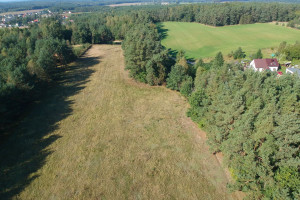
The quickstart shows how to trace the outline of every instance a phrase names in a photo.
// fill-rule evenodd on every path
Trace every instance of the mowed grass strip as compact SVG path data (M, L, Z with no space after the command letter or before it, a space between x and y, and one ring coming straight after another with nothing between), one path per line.
M298 30L285 27L269 23L259 24L239 25L219 27L206 26L198 23L176 22L165 22L160 24L165 32L167 36L161 41L164 46L173 50L184 50L189 58L202 58L213 57L220 51L225 55L236 50L239 46L248 54L254 53L259 49L277 47L281 42L285 41L291 44L296 42L300 37L300 31Z
M19 136L13 137L1 151L1 157L7 163L5 182L10 183L9 187L2 182L5 189L1 195L12 194L19 199L190 199L229 199L236 198L227 193L226 186L227 181L223 170L214 156L210 154L204 140L199 137L199 131L185 114L188 104L186 100L176 92L167 89L163 87L152 87L138 83L130 79L124 69L124 59L120 46L102 45L95 45L77 62L72 64L64 74L60 84L64 86L50 90L45 103L38 105L20 125ZM14 149L19 149L18 153L12 155L9 143L13 144L21 138L26 138L26 148L15 145ZM50 138L56 138L41 149L41 142ZM48 128L48 122L55 116L60 118L51 122L52 128ZM44 135L40 140L33 137L40 134ZM47 153L43 158L39 157L43 152Z

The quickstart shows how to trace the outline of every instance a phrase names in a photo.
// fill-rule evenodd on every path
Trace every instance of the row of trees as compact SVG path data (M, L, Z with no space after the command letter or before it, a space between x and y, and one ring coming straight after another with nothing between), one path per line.
M69 44L69 42L65 40L66 32L58 19L47 19L38 26L33 26L29 29L4 29L0 31L0 117L0 131L2 132L6 125L10 124L14 117L15 117L24 110L24 105L33 100L37 90L46 83L52 80L58 65L65 65L76 58Z
M218 26L241 24L247 24L260 22L283 21L288 21L294 19L296 16L296 10L299 10L299 5L295 4L261 3L224 3L222 4L196 4L176 6L171 6L159 9L154 9L149 11L153 15L153 20L157 21L175 21L192 22L196 22L209 25Z
M164 50L161 44L159 36L155 24L139 24L128 31L128 32L123 43L124 55L125 55L126 67L130 72L130 76L135 78L137 80L147 83L151 85L161 85L165 81L169 68L170 59L168 57L168 52Z
M191 107L187 114L204 129L207 131L209 144L213 152L223 152L225 156L225 161L229 168L232 176L235 181L231 186L232 189L244 191L248 193L250 199L300 199L300 180L298 168L300 163L299 156L299 150L300 138L299 134L300 126L300 81L298 77L294 76L283 76L278 79L275 74L270 72L258 73L251 71L244 71L238 66L224 65L217 67L211 67L208 71L205 67L199 66L195 80L195 87L189 99Z
M78 17L74 17L75 23L69 23L67 26L68 30L69 29L72 36L70 41L74 44L80 44L85 43L98 44L109 43L114 40L114 38L111 31L106 25L105 15L97 16L90 18L92 17L88 15L86 16L82 16Z

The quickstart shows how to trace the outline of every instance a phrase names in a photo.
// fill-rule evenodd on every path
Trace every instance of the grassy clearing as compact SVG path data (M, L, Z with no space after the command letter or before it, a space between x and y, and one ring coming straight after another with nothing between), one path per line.
M167 89L163 87L152 87L134 82L130 79L124 71L124 60L120 46L100 45L94 45L86 54L73 64L62 74L59 86L54 87L49 90L43 100L35 105L31 113L21 122L14 135L6 141L2 142L0 152L0 167L1 173L0 180L0 199L15 197L19 199L219 199L229 199L236 198L227 193L225 186L227 181L223 170L214 156L210 154L204 140L200 137L201 133L198 129L185 114L188 104L185 99L176 92Z
M199 58L214 57L220 50L225 56L232 51L235 51L238 47L242 47L243 49L248 55L254 53L259 49L277 47L282 41L286 41L289 43L294 43L299 40L300 32L299 30L288 28L282 26L271 24L257 24L241 25L218 27L212 27L196 23L174 22L164 22L161 29L165 34L162 44L168 48L175 50L182 50L186 51L186 55L191 58Z

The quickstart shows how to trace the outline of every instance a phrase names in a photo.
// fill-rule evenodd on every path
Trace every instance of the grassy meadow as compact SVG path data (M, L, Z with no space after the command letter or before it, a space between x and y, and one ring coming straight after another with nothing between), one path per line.
M186 52L186 56L190 58L202 58L213 57L220 51L225 55L226 55L240 47L245 51L247 55L254 53L259 49L271 48L272 47L276 48L283 41L290 43L294 43L298 40L300 40L300 30L293 29L270 23L258 24L241 25L218 27L209 26L196 23L178 22L165 22L160 24L159 23L160 30L163 34L163 38L162 43L164 46L173 50L183 50Z
M59 84L50 88L41 101L36 103L23 121L18 126L11 138L1 142L0 157L0 199L152 199L236 199L235 194L228 194L226 187L227 179L224 171L215 156L210 153L206 144L204 135L185 114L188 107L188 101L177 92L161 87L152 87L132 81L124 70L124 57L120 46L104 45L94 45L79 60L66 68L58 78Z

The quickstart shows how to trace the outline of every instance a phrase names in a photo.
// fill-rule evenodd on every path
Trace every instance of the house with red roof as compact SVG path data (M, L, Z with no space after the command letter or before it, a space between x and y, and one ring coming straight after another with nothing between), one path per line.
M277 71L279 67L279 64L276 58L272 58L270 59L255 59L251 62L249 67L255 71L257 71L261 72L267 70L273 71Z

